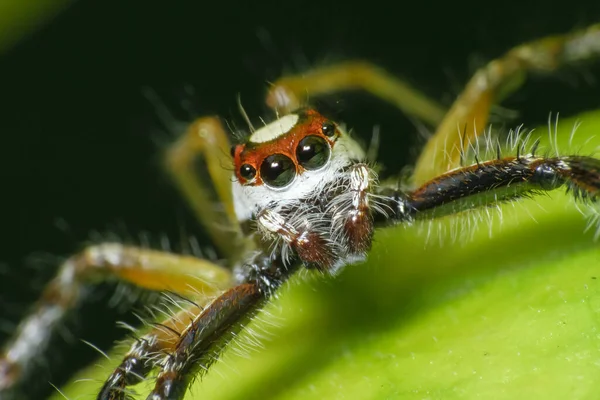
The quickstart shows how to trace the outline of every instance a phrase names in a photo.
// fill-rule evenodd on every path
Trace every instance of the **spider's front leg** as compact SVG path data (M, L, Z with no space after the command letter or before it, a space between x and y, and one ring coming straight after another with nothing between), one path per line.
M244 264L238 273L243 283L230 289L217 298L199 314L180 335L172 351L165 357L154 388L147 398L149 400L182 400L192 379L211 365L228 343L244 326L286 280L295 273L301 264L296 259L285 262L280 258L260 253L251 262Z
M7 399L17 396L18 387L23 384L35 370L38 354L44 351L51 336L65 319L69 311L79 303L87 285L104 280L118 279L152 290L168 290L188 296L211 295L231 286L232 278L229 271L207 261L193 257L177 255L113 243L107 243L89 247L78 254L69 258L62 264L56 277L50 281L33 310L19 326L15 334L4 347L0 357L0 398Z
M501 57L490 62L475 73L443 119L421 153L415 167L414 180L416 184L422 184L440 174L459 166L464 143L474 142L484 131L487 125L490 109L494 104L498 104L521 86L526 78L527 74L542 75L553 74L565 67L574 66L600 58L600 25L596 24L585 29L568 34L547 37L517 46L506 53Z
M441 217L480 207L490 206L505 201L525 196L530 196L557 189L564 186L573 194L576 200L596 202L600 196L600 160L591 157L577 156L537 157L533 149L531 154L523 156L499 158L450 171L431 180L412 192L404 193L397 190L383 190L388 197L386 204L395 210L390 217L394 220L409 220Z
M134 385L146 378L152 369L159 366L164 355L174 351L175 345L187 327L190 320L194 320L203 309L200 305L187 300L191 305L174 314L161 323L156 323L151 331L139 338L133 343L129 351L104 383L98 394L97 399L102 400L111 400L124 399L128 393L128 386Z

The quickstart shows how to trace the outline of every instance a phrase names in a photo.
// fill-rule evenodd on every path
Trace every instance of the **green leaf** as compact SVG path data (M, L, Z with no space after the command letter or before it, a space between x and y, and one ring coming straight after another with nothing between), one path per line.
M433 223L379 230L368 263L347 268L339 277L326 279L305 275L284 288L279 298L268 306L206 376L193 383L188 399L234 400L259 399L528 399L600 399L600 289L600 247L593 238L596 225L586 231L587 221L568 196L557 190L553 194L503 205L500 211L479 212L480 221L468 216L452 216ZM62 390L69 399L91 399L120 357L115 353L110 361L84 371L72 382ZM578 116L581 123L570 150L580 154L591 154L600 143L600 110ZM565 119L560 123L557 142L566 154L575 119ZM268 336L257 349L248 338L253 333ZM536 130L547 144L547 127ZM136 388L146 395L149 383Z

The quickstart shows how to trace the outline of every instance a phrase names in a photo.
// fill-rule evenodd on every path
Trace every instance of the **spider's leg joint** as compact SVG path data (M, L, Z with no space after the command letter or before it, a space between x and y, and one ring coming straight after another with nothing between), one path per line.
M558 188L564 184L565 180L557 171L555 166L547 163L542 163L535 167L532 177L531 177L530 181L538 186L543 190L552 190Z

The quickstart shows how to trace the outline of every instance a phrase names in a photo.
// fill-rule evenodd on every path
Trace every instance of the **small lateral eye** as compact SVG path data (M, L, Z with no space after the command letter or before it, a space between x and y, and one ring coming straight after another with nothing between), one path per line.
M240 176L243 178L247 180L251 180L255 177L256 173L256 169L252 166L248 164L243 164L240 169Z
M230 153L231 157L234 157L235 156L235 152L237 145L236 146L235 144L230 147Z
M261 165L260 170L261 177L264 183L270 186L278 188L283 187L290 183L294 179L296 172L294 163L290 158L282 154L276 154L266 157Z
M335 128L335 124L329 121L327 121L323 123L321 127L322 133L327 136L330 137L334 135L336 130Z
M330 153L330 149L326 140L321 137L312 135L306 137L300 141L296 149L296 156L298 161L301 166L308 170L315 170L324 166L328 161Z

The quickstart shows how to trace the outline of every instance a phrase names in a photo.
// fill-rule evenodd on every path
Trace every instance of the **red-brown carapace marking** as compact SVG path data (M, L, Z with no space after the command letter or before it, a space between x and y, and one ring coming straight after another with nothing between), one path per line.
M334 134L327 135L323 131L323 127L329 120L313 109L304 109L297 112L291 116L297 116L297 120L290 130L283 131L272 139L265 141L253 141L253 139L258 133L260 135L262 129L274 129L270 124L265 127L258 130L252 135L247 143L239 144L232 149L236 177L242 185L262 185L263 181L260 175L260 167L263 161L269 156L275 154L282 154L290 158L294 163L296 170L296 174L302 174L306 169L299 164L296 155L296 149L300 141L306 137L311 135L320 137L326 140L332 149L336 140L340 133L336 126ZM240 173L240 168L246 164L252 166L256 171L256 175L251 179L246 179Z

